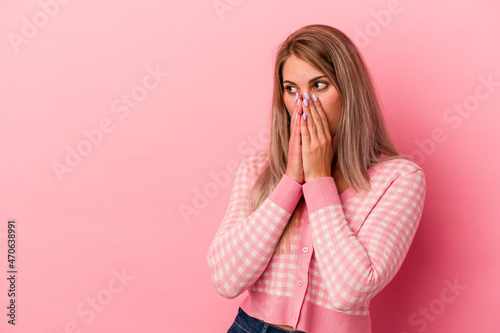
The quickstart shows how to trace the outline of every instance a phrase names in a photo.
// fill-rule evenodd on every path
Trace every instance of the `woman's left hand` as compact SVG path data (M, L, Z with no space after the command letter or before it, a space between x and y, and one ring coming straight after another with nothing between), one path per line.
M301 119L302 156L304 176L304 180L306 183L315 179L323 177L332 177L332 164L336 149L336 136L332 137L329 128L329 124L324 111L319 100L315 101L306 97L303 101L303 116L306 115L306 120ZM306 107L306 99L308 104Z

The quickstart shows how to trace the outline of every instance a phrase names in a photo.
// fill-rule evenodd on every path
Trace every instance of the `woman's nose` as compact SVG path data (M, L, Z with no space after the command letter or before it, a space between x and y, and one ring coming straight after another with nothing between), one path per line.
M296 98L301 100L308 99L308 100L312 97L310 97L311 95L307 92L302 93L304 94L297 93L298 98Z

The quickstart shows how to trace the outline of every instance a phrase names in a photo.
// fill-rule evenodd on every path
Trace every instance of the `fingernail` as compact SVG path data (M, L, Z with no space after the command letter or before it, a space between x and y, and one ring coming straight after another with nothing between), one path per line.
M317 96L314 94L313 93L312 97L315 102L319 101L318 100Z
M299 93L297 92L295 97L295 101L298 99L299 95Z
M296 119L298 119L298 113L296 113Z
M308 101L306 98L304 101L304 104L307 108L308 106Z
M304 95L307 100L311 99L310 98L309 94L306 92L305 91Z
M303 114L303 119L306 120L307 116L306 118L306 113Z
M297 106L301 105L300 104L300 101L302 100L298 99L297 102Z

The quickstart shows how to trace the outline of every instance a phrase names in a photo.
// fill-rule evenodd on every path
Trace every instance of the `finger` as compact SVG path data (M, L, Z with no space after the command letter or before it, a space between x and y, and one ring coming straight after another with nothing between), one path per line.
M293 147L299 145L300 145L300 117L298 111L299 111L299 107L297 103L295 103L294 112L291 118L290 123L290 134L289 145ZM297 131L297 128L299 128L299 131Z
M295 97L295 101L294 108L293 112L292 117L296 117L295 114L296 113L298 113L300 117L300 97L298 93L297 93Z
M303 109L302 104L302 99L298 93L297 92L297 97L295 105L295 109L299 116L299 117L302 116Z
M302 115L302 96L301 98L298 92L297 94L297 99L295 100L296 102L295 104L297 108L297 112L299 115L300 118Z
M311 139L309 130L307 122L310 122L310 120L307 120L307 114L304 110L303 116L299 118L300 120L300 131L302 143L302 146L310 147Z
M298 113L297 111L294 117L294 126L292 134L293 136L293 145L295 146L299 146L301 141L300 132L300 124L301 118Z
M300 124L302 119L301 117L303 117L297 112L296 122L294 130L295 140L295 145L297 146L301 146L301 128Z
M307 127L309 131L310 141L315 140L317 137L317 127L313 118L312 117L311 112L311 108L310 110L311 105L308 99L306 97L303 102L304 112L306 115L306 119Z
M297 119L301 117L302 111L301 101L299 96L297 92L297 97L296 102L294 108L294 112L291 120L294 120L294 121L293 123L291 122L293 125L293 129L292 127L290 133L294 133L294 129L298 123L299 125L300 123L300 119ZM299 120L297 121L295 121L295 120Z
M299 107L297 101L298 103L298 98L299 94L297 93L295 98L295 102L293 111L291 115L290 116L290 135L293 135L295 126L296 128L297 121L296 121L299 115L298 112Z
M310 100L311 110L312 115L318 127L317 131L319 135L323 135L327 137L331 138L332 136L329 129L329 124L327 119L326 114L323 109L320 101L317 97L317 96L313 94L313 98Z
M298 99L297 100L297 104L296 102L297 108L297 125L298 129L297 129L300 134L300 122L302 118L302 101L300 97L300 95ZM300 143L300 140L299 141Z

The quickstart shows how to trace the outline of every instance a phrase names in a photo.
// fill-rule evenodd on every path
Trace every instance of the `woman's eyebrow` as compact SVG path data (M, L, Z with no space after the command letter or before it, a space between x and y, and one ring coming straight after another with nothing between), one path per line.
M316 80L323 77L327 77L324 75L320 76L314 78L310 80L309 79L309 83L311 83ZM294 82L287 80L283 81L283 83L289 82L288 83L296 85Z

